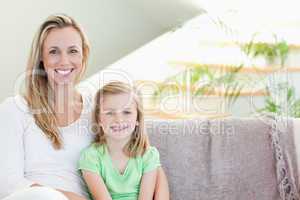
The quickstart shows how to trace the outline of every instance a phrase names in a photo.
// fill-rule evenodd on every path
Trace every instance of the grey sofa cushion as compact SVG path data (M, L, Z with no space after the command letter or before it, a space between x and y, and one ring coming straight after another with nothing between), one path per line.
M278 187L280 179L276 172L276 160L270 132L270 123L259 119L243 119L229 118L224 120L174 120L170 121L162 120L148 120L146 123L147 130L152 145L157 147L160 152L162 165L166 172L169 182L172 200L211 200L215 199L230 200L241 199L246 200L250 199L269 200L281 199ZM292 132L293 130L292 123L288 123L281 131L279 144L282 148L286 165L295 185L298 190L297 170L296 155Z

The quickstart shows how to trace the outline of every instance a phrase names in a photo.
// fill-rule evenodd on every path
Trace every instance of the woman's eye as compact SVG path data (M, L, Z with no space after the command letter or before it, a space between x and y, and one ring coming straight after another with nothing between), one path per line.
M56 54L57 52L57 50L53 49L54 50L50 50L49 53L52 54Z
M112 112L107 112L106 115L110 115L109 116L113 114Z

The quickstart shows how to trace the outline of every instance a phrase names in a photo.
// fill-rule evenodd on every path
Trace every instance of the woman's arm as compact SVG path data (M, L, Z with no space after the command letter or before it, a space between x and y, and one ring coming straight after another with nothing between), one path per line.
M157 176L157 169L154 169L154 170L144 173L144 175L142 177L140 189L139 198L137 199L142 200L153 200L155 188Z
M21 109L17 106L14 98L9 98L0 104L0 156L1 160L0 169L0 199L14 192L14 191L29 187L35 183L25 178L24 177L24 151L23 136L24 130L23 123L24 117Z
M85 198L75 193L62 190L58 189L55 189L58 191L62 193L70 200L86 200Z
M86 200L85 198L75 193L59 189L55 189L58 191L62 193L70 200ZM43 187L42 185L38 184L35 184L31 185L31 187Z
M95 200L112 200L112 199L102 178L102 177L95 173L85 170L81 170L83 175L83 177L94 199Z

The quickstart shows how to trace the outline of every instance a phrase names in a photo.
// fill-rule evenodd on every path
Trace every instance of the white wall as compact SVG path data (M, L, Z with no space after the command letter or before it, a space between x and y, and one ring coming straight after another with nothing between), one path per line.
M142 16L142 12L135 9L124 1L118 0L91 0L87 1L79 0L30 0L22 1L12 0L8 1L0 0L0 24L1 28L0 35L1 52L0 61L0 102L8 96L12 96L15 92L14 86L17 79L25 70L27 59L30 49L31 42L36 31L41 22L49 15L55 13L65 13L75 18L84 28L89 38L92 47L89 67L86 76L87 77L115 61L159 35L164 31L161 28L146 17Z
M146 16L153 22L158 25L163 29L167 31L179 25L181 25L188 20L200 14L205 12L200 4L199 0L131 0L127 2L133 7L142 12L144 16ZM206 1L208 0L203 0Z

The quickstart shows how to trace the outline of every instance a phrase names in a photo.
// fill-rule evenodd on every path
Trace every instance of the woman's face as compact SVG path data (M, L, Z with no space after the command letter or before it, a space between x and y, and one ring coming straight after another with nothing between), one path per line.
M83 67L83 62L82 41L81 37L77 30L72 27L68 27L64 28L55 28L51 30L46 38L42 47L42 59L46 73L47 73L48 80L51 86L58 85L75 84L77 78L81 72Z

